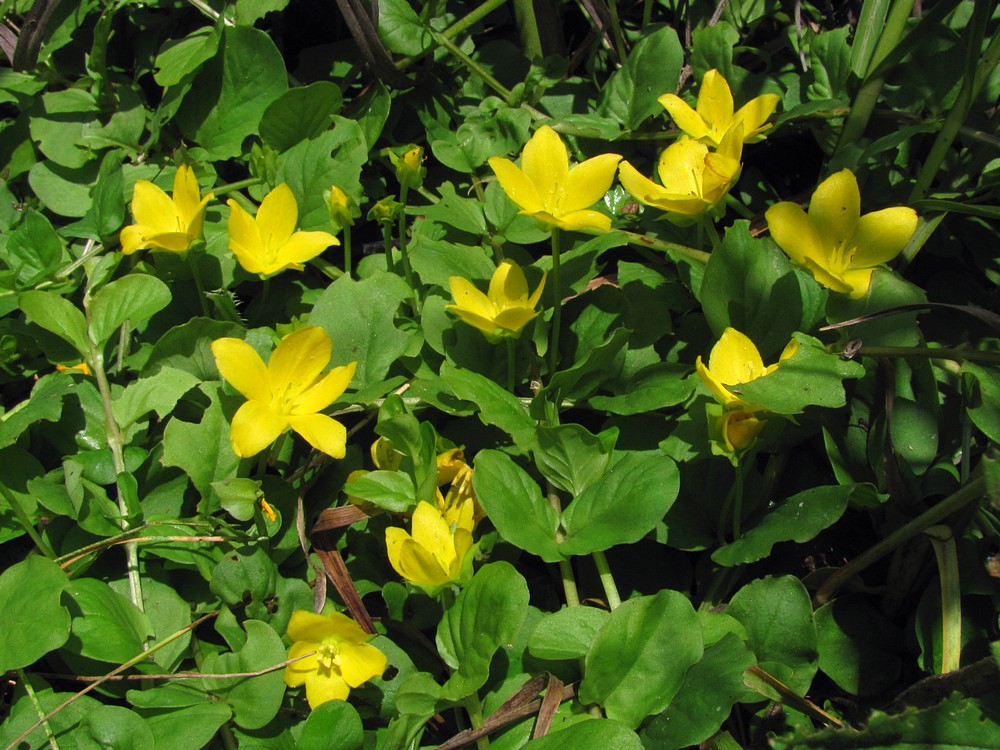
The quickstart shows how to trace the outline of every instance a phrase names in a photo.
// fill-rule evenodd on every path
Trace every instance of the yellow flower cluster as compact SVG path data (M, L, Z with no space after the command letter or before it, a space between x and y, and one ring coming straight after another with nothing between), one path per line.
M723 412L716 422L715 427L721 442L729 452L738 454L750 447L764 427L765 410L758 405L745 402L734 391L733 386L751 382L776 370L780 363L792 357L798 349L798 342L791 340L781 354L778 363L765 366L759 351L752 341L744 334L730 327L724 331L710 353L708 365L704 364L700 355L696 361L696 369L702 381L723 408Z

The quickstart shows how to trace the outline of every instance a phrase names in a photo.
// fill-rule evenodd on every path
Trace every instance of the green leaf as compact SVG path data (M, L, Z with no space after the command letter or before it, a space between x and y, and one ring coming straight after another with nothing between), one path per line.
M328 701L311 710L304 724L296 745L296 750L361 750L364 739L363 725L357 710L350 704L343 701Z
M256 506L259 500L263 496L260 490L262 482L248 478L229 477L225 479L217 481L211 483L212 490L219 501L220 506L236 520L245 522L250 520L254 517Z
M528 742L522 747L526 750L607 750L612 748L616 750L642 750L643 745L638 736L626 725L612 719L587 719Z
M861 378L865 372L863 367L857 362L842 360L838 354L829 352L817 339L803 334L795 334L794 338L799 342L798 350L793 356L780 364L776 371L750 382L733 386L732 391L746 403L755 404L777 414L797 414L812 405L833 408L843 407L847 401L842 380L849 378Z
M29 287L38 283L53 273L60 267L64 256L62 242L52 225L46 217L33 209L29 209L24 212L24 217L20 225L8 238L3 260L15 273L20 287ZM121 201L120 194L117 200Z
M172 418L164 430L162 462L164 466L174 466L180 468L191 477L192 482L204 499L211 494L211 482L233 476L240 461L233 451L230 439L230 427L219 402L220 383L203 383L197 388L210 399L210 404L202 413L201 421L197 423L182 421L176 417Z
M52 292L38 291L27 291L18 296L18 305L30 321L59 336L73 346L83 358L89 354L89 346L86 320L82 311L68 300Z
M451 700L459 700L473 693L485 684L494 653L504 644L513 641L527 613L529 594L525 579L507 562L494 562L482 567L458 596L453 604L445 613L438 626L436 640L442 659L454 670L442 689L441 695Z
M205 702L187 707L166 711L153 711L147 719L147 723L157 740L155 746L159 750L165 746L166 750L198 750L207 747L222 725L232 717L232 711L225 703L209 702L208 695L202 694ZM129 691L131 695L140 691Z
M173 587L147 576L142 581L144 612L152 629L154 638L159 641L173 635L190 624L192 620L192 607ZM150 658L164 670L173 670L187 656L191 638L190 633L185 633L169 644L158 649ZM111 588L122 596L128 595L128 582L124 578L110 582Z
M639 541L659 523L675 501L679 488L679 474L676 464L666 456L628 453L618 461L596 482L575 498L563 514L565 540L560 543L560 551L567 556L585 554Z
M596 114L618 119L628 131L634 131L649 117L664 110L656 99L666 93L673 93L677 87L684 58L684 53L676 33L672 27L664 26L650 34L644 35L631 50L625 64L613 74L604 87Z
M40 678L28 673L27 678L35 692L34 698L29 698L20 684L14 691L13 704L8 715L0 726L0 746L37 749L51 747L45 728L38 725L39 711L43 714L54 713L48 724L49 731L61 740L70 736L76 737L78 728L88 714L100 707L100 703L89 696L76 696L71 692L56 693ZM15 743L15 739L32 726L37 726L21 744Z
M520 548L537 555L547 562L556 562L564 558L555 541L559 520L555 510L544 498L538 484L506 454L493 450L483 450L476 454L473 484L478 499L491 521L504 539Z
M827 316L830 324L860 318L892 308L923 303L927 301L926 293L919 287L884 268L876 268L873 275L871 287L866 295L859 299L852 299L844 295L831 294L827 307ZM922 346L923 338L917 323L917 312L885 316L839 329L839 333L846 339L860 338L866 346Z
M100 347L116 333L121 325L128 321L131 329L146 321L169 304L172 298L169 289L166 284L156 277L144 274L131 274L108 284L97 291L90 303L90 330L92 338Z
M379 507L394 513L405 513L411 511L417 503L416 492L412 478L402 471L377 470L368 472L344 484L344 494L365 500Z
M269 145L278 151L285 151L301 141L316 138L330 128L333 116L339 113L343 103L343 98L339 86L330 82L321 81L308 85L291 89L280 96L266 108L260 123L261 138Z
M517 152L523 144L531 123L531 116L526 109L509 107L491 98L480 105L480 109L470 113L454 132L443 131L438 138L431 140L431 150L435 158L447 167L461 173L471 173L486 164L490 157L507 155ZM528 225L535 226L534 218L523 217ZM509 233L505 232L508 239L516 241Z
M378 5L378 32L379 38L389 52L405 55L417 56L429 48L432 40L428 31L407 0L383 0Z
M576 496L601 477L609 463L618 434L617 427L607 430L596 436L580 425L574 424L552 426L540 425L537 429L537 446L534 451L536 464L543 475L559 488Z
M65 167L50 161L38 162L30 168L28 179L31 189L48 210L65 217L84 217L92 206L91 188L99 175L100 162L93 160L78 168Z
M525 451L533 449L536 443L536 424L518 398L494 382L472 371L455 367L446 361L441 367L440 375L458 398L472 402L479 407L478 416L483 423L497 427L511 436L515 445Z
M701 623L689 600L680 593L667 589L653 596L637 597L624 602L612 612L586 657L585 676L580 684L578 696L583 704L598 703L602 705L608 718L615 719L633 728L638 726L646 716L660 712L667 707L682 685L686 671L701 658L703 653L703 640Z
M712 253L706 268L699 294L707 320L718 338L726 327L732 327L748 336L755 344L766 361L771 361L796 331L810 331L822 316L826 294L806 273L794 271L787 257L771 241L751 238L748 221L740 220L727 230L722 243Z
M463 197L457 194L454 186L449 182L445 182L438 188L441 198L435 203L426 207L420 207L421 214L434 221L454 227L461 231L476 235L487 233L487 227L483 208L480 202L472 197ZM468 278L480 278L464 274L456 268L450 275L459 275ZM474 249L469 247L466 252Z
M30 427L40 421L60 421L63 409L63 399L66 395L75 392L76 386L73 377L57 372L38 379L32 390L31 396L0 415L0 449L10 446Z
M155 60L155 68L154 79L158 85L164 88L180 83L187 75L196 71L201 65L215 56L221 36L222 24L214 26L206 26L196 30L179 40L168 40L161 49Z
M328 287L318 299L309 317L309 325L319 325L327 331L333 341L333 360L331 364L335 366L356 361L358 366L351 386L357 390L384 379L392 365L409 350L412 335L399 330L394 323L394 317L401 304L410 297L410 289L400 277L384 272L377 272L360 282L344 275ZM351 315L343 314L349 310Z
M978 385L967 405L967 410L969 417L976 426L995 443L1000 443L1000 372L993 368L986 367L965 361L962 365L962 371L971 374L975 379Z
M72 636L68 644L74 653L101 661L122 663L142 652L144 643L153 634L148 619L129 599L115 592L108 584L93 578L81 578L73 581L66 589L66 600L72 615Z
M702 658L689 669L678 692L664 712L652 718L642 733L645 748L649 750L678 750L690 746L697 746L716 732L728 718L734 704L746 696L748 691L743 682L743 672L755 663L755 658L738 635L729 632L721 640L706 647Z
M226 603L232 606L242 605L247 597L257 604L274 594L277 576L277 568L275 563L269 556L267 550L260 546L243 546L226 553L212 571L210 583L212 591Z
M245 138L256 133L262 114L269 105L288 89L287 76L282 57L269 35L263 31L247 26L225 27L218 53L202 66L189 96L185 98L177 117L186 135L205 148L209 159L224 159L239 156Z
M112 405L116 422L125 431L141 417L151 411L155 412L161 420L166 418L172 411L181 397L200 382L199 378L188 372L166 366L160 369L153 375L141 378L129 384L122 393L115 398Z
M245 729L258 729L266 725L273 719L281 705L285 690L282 670L276 670L254 677L204 680L205 689L232 708L234 723ZM217 674L261 671L284 661L286 657L285 647L277 633L266 623L256 620L247 620L244 624L246 639L245 645L238 652L206 655L201 668L203 672Z
M842 98L848 101L851 94L848 88L851 75L851 45L847 38L853 33L849 27L845 26L834 30L813 35L808 47L810 64L809 69L814 81L807 86L807 95L810 100L818 100Z
M933 409L923 403L897 396L893 400L890 431L893 450L917 476L921 476L934 464L938 451L940 429L937 415Z
M626 381L619 390L621 395L593 395L588 400L589 404L596 409L622 415L640 414L678 405L688 399L695 388L696 380L686 376L690 374L690 366L678 365L663 362L650 365L641 369Z
M5 671L26 667L66 642L70 634L70 613L61 603L62 592L70 583L69 578L53 561L37 556L33 556L9 566L0 576L0 609L4 614L4 636L0 641L0 670Z
M548 660L567 660L584 658L589 651L597 634L607 621L609 613L601 609L579 606L581 607L566 607L556 612L544 615L535 627L528 639L528 651L536 658Z
M91 224L93 233L90 237L98 241L111 236L121 228L125 219L125 205L123 198L125 191L124 179L120 152L111 151L102 159L97 181L92 192L92 203L86 219Z
M246 332L239 324L198 317L172 328L156 341L142 370L142 376L154 375L160 368L167 367L189 373L200 380L219 380L219 375L211 349L211 342L218 338L229 337L243 338Z
M258 20L264 17L269 13L284 10L287 6L290 0L236 0L236 20L237 24L251 26Z
M810 597L800 580L792 576L768 577L752 581L734 595L726 612L745 626L749 637L747 643L757 658L760 667L802 696L807 691L817 668L817 638Z
M60 166L72 169L80 168L94 157L94 153L81 142L85 127L98 118L99 109L93 96L86 90L79 88L70 88L59 91L49 92L36 99L29 123L32 138L44 156Z
M154 746L154 736L151 729L145 720L134 712L124 707L111 705L100 705L88 713L82 723L78 738L80 748L114 748L118 750L145 750Z
M895 626L880 612L860 597L848 595L839 597L816 611L815 618L818 637L819 668L842 689L853 695L872 696L882 693L894 685L901 675L904 637Z
M629 341L630 331L625 328L616 328L612 334L600 345L590 350L567 369L556 372L540 394L559 394L562 398L575 399L585 399L592 395L604 382L615 377L621 367L621 358Z
M774 544L791 540L801 543L815 538L820 532L840 519L853 495L866 493L875 489L870 485L854 485L850 486L819 486L802 491L771 507L758 525L744 532L743 536L731 543L712 552L712 560L725 567L754 562L768 556Z

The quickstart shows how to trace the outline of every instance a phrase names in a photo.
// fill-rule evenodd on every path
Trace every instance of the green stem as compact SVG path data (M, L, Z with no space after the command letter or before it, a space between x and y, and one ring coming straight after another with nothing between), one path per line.
M617 4L617 0L608 0L607 7L608 7L611 24L611 30L619 65L625 65L627 58L627 54L624 43L624 38L621 27Z
M841 132L835 153L860 139L864 132L871 117L884 85L886 71L878 71L880 65L900 41L904 34L906 23L912 12L914 0L896 0L890 12L869 65L866 77L854 100Z
M383 221L381 223L387 271L391 273L395 273L395 264L392 257L392 248L393 242L391 221Z
M513 337L506 337L507 359L507 388L510 393L514 394L515 382L516 341Z
M986 483L984 477L980 476L975 479L919 516L904 525L833 573L820 587L814 596L814 602L817 607L827 603L835 591L850 579L900 546L969 504L982 498L986 490Z
M553 311L550 335L549 368L549 379L556 371L559 358L559 352L562 297L560 265L560 240L561 230L557 227L553 227L551 231L552 260L551 281L553 292Z
M572 607L580 605L580 601L577 587L572 567L571 561L567 560L561 560L559 564L561 579L567 606Z
M203 317L210 318L211 314L208 307L208 301L206 296L203 282L198 264L192 253L187 253L187 260L192 273L193 278Z
M929 527L925 532L930 539L938 564L942 613L942 648L941 675L959 669L962 643L961 594L957 549L954 534L949 527L942 525Z
M734 495L732 525L733 539L734 542L738 541L741 537L742 510L744 490L744 469L743 464L741 461L735 464L735 478L733 490Z
M405 280L410 290L411 297L410 302L411 310L414 317L418 318L420 314L420 303L408 255L406 224L406 205L408 194L408 187L402 184L400 192L400 207L398 217L398 237L402 266Z
M656 249L671 254L676 254L706 265L710 257L710 253L685 246L651 237L642 234L624 231L629 243L641 247Z
M2 483L0 483L0 494L7 502L17 519L19 523L35 544L38 549L49 559L55 560L57 556L54 550L49 544L39 533L31 521L29 516L21 504L19 499Z
M522 48L522 53L530 60L543 57L542 44L534 8L534 0L513 0L513 10Z
M877 357L881 356L896 357L921 357L929 359L940 359L961 362L966 361L987 364L1000 365L1000 352L988 352L955 348L906 347L888 346L863 346L857 351L857 356L864 356Z
M245 188L263 184L263 179L254 177L218 186L213 188L212 191L217 197L222 195L241 190Z
M482 704L477 692L474 692L463 700L463 704L467 712L473 729L479 729L483 727L484 721ZM484 735L476 739L476 745L479 750L489 750L490 744L488 736Z
M44 710L33 688L27 678L23 668L18 668L16 672L19 680L23 686L28 697L40 721L43 728L51 750L60 750L60 747L48 721Z
M609 609L614 610L621 604L620 596L612 573L609 567L605 553L602 551L594 551L592 556L597 567L598 573L606 596Z

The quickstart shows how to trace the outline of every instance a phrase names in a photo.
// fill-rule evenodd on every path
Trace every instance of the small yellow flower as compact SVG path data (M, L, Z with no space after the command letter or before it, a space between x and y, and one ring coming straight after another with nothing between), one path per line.
M273 522L277 521L277 515L273 507L262 497L260 501L262 511L269 521Z
M326 616L299 610L293 612L286 632L293 643L288 653L289 659L303 658L285 666L284 679L286 685L293 688L305 685L307 699L311 710L330 700L346 700L352 688L358 687L369 680L382 674L386 667L387 659L384 653L367 642L370 638L355 621L343 614L335 612Z
M420 188L427 170L422 167L423 157L423 148L415 146L406 151L400 158L395 156L392 160L394 164L397 178L401 186L415 189Z
M320 412L342 395L354 375L356 362L334 368L323 375L323 370L330 361L332 345L325 329L313 326L300 329L284 337L273 352L267 365L250 345L241 339L223 338L212 341L211 348L220 373L233 387L248 399L234 415L231 426L231 439L234 452L241 458L253 456L268 446L289 427L316 449L334 458L343 458L346 450L346 429L341 423Z
M742 127L738 124L728 131L717 152L711 152L704 143L684 137L668 147L661 155L658 165L659 185L642 175L629 162L622 162L620 169L620 180L625 189L640 202L667 212L667 217L678 223L686 223L721 203L738 178L741 170L742 142Z
M525 325L539 315L535 308L541 297L547 274L544 274L537 288L529 296L526 278L520 266L509 260L503 260L492 276L487 294L483 294L467 279L455 276L449 278L449 284L455 304L445 305L467 323L483 331L491 341L518 335Z
M331 234L321 231L295 231L298 218L298 207L294 196L287 184L281 183L265 197L257 211L256 218L252 216L231 199L227 201L231 211L228 224L229 234L229 247L242 267L247 271L267 278L288 269L301 270L304 263L320 254L329 246L339 245L339 241Z
M747 383L769 374L778 368L778 362L766 367L756 346L746 335L728 326L712 350L707 368L699 355L696 361L696 368L700 378L713 394L719 403L728 409L742 409L749 412L760 411L759 407L746 403L731 390L732 386ZM793 356L798 348L798 341L791 340L780 356L779 363Z
M459 448L452 448L437 456L436 460L437 472L437 484L439 487L453 482L460 471L466 466L464 458L464 452Z
M328 204L332 223L339 230L354 224L354 220L360 216L360 211L355 201L339 187L333 184L330 189Z
M717 421L716 425L723 444L729 453L739 453L751 446L765 426L765 421L759 413L755 414L744 410L724 411Z
M769 208L765 214L771 234L778 246L795 262L810 271L817 282L836 292L848 294L852 298L862 298L869 290L875 267L896 257L904 248L916 230L917 214L913 209L906 207L888 208L861 216L859 190L856 178L850 170L845 169L827 178L813 193L807 213L795 203L781 202Z
M396 450L388 440L382 437L378 437L370 446L370 453L373 463L377 469L393 471L399 469L402 462L403 454Z
M401 528L391 527L386 529L386 542L389 561L393 568L405 579L424 589L428 594L433 595L449 584L460 582L466 558L473 545L474 509L471 497L457 508L449 521L437 505L422 501L418 503L412 518L412 535Z
M91 376L92 372L89 366L86 362L81 362L75 365L68 366L60 364L56 364L55 367L56 371L61 372L66 372L77 371L87 376Z
M532 216L544 224L567 230L593 228L608 231L611 225L610 217L589 208L604 197L613 182L620 155L616 154L599 155L570 168L567 149L559 135L550 126L541 126L523 148L520 168L508 159L494 157L489 159L489 164L506 194L521 208L520 214Z
M180 165L175 172L172 197L150 181L140 180L135 183L131 205L132 213L136 223L125 227L120 234L122 252L127 255L142 249L160 250L183 254L201 237L205 212L208 201L213 198L213 192L201 197L200 190L192 169L186 165Z
M718 148L728 132L738 125L742 128L742 141L749 143L761 140L764 132L773 126L766 122L776 107L780 97L774 94L766 94L756 97L734 113L734 101L729 83L717 69L707 71L702 81L697 100L696 109L692 109L684 100L673 94L665 94L658 99L679 128L693 138L707 145Z

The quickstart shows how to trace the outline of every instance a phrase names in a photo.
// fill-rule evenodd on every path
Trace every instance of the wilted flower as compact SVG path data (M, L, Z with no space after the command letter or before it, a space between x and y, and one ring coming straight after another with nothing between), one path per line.
M769 374L778 368L780 362L790 358L798 350L798 342L793 340L786 346L779 359L779 363L765 366L757 347L746 335L728 326L710 353L707 368L699 355L696 361L696 368L699 376L703 382L712 392L718 402L727 408L740 408L746 411L759 411L759 408L745 402L731 390L732 386L747 383Z
M229 234L229 247L242 267L250 273L255 273L267 278L288 269L301 270L304 263L322 253L327 247L340 244L337 238L325 231L295 231L298 218L298 207L295 197L287 184L281 183L264 198L254 218L230 198L227 202L231 210L228 224Z
M452 482L460 471L466 466L464 458L464 452L459 448L452 448L438 455L436 459L437 473L437 483L439 487Z
M405 579L423 588L428 594L433 595L449 584L460 582L463 577L466 558L473 545L474 509L471 497L457 508L449 521L437 505L422 501L418 503L412 517L412 535L401 528L391 527L386 529L386 542L389 561L393 568Z
M611 218L589 208L603 198L613 182L616 168L622 156L615 154L599 155L570 168L567 149L557 132L548 126L541 126L523 148L520 168L508 159L493 157L488 161L506 195L522 209L519 213L534 217L542 223L563 229L574 230L590 227L608 231L611 224Z
M455 276L449 278L449 285L456 304L445 305L467 323L483 331L491 340L518 335L524 326L539 314L535 309L544 288L546 275L544 273L537 288L529 296L526 278L520 266L510 260L504 260L493 273L487 294L483 294L467 279Z
M213 192L201 197L200 190L192 169L186 165L180 165L175 173L172 196L168 196L161 188L146 180L139 180L135 183L131 205L132 213L136 223L125 227L119 235L123 253L127 255L142 249L160 250L183 254L201 237L205 212L208 201L213 198Z
M762 140L764 132L773 126L765 123L777 105L779 98L776 94L766 94L756 97L734 113L734 101L729 84L718 70L714 69L707 72L702 80L695 109L691 108L684 100L673 94L663 94L658 100L667 111L678 127L692 138L713 147L719 147L727 133L738 125L743 129L741 139L748 143Z
M231 439L234 452L241 458L253 456L268 446L289 427L304 438L314 448L334 458L343 458L346 450L346 429L341 423L320 412L342 395L354 375L356 362L334 368L323 375L323 370L330 361L332 345L325 329L313 326L300 329L284 337L273 352L267 365L250 345L241 339L223 338L212 341L211 348L220 373L231 385L248 399L234 415L231 426Z
M717 152L711 152L705 144L689 138L682 138L663 151L658 164L659 185L642 175L628 162L622 162L620 169L620 182L630 194L642 203L664 210L671 220L683 223L691 220L721 203L738 178L741 170L742 142L742 127L738 124L727 132Z
M294 642L288 653L289 659L302 658L285 666L284 681L291 688L305 685L308 703L312 709L330 700L347 700L350 690L383 673L387 662L386 654L366 642L371 638L355 621L343 614L335 612L325 616L301 610L293 611L287 630L288 637Z
M861 216L859 190L855 176L850 170L845 169L827 178L813 193L807 214L799 205L791 202L781 202L769 208L765 214L771 234L777 244L795 262L810 271L818 282L836 292L848 294L852 298L860 298L868 292L875 267L896 257L904 248L916 230L917 214L913 209L906 207L888 208Z

